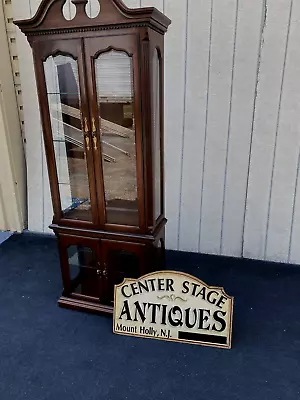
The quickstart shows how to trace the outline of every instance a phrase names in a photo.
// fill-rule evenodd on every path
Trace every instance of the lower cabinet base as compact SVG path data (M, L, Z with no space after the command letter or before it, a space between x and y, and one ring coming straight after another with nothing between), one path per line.
M71 309L75 310L82 311L99 314L103 314L104 313L109 314L113 314L113 307L111 306L106 305L98 304L94 302L75 299L63 296L62 295L58 301L58 305L63 308Z
M165 219L152 235L133 234L127 233L112 234L108 232L73 229L57 226L53 227L57 237L63 284L63 291L58 303L60 307L95 313L113 313L114 287L122 282L127 278L136 279L151 272L165 268L165 248L164 244L165 230Z

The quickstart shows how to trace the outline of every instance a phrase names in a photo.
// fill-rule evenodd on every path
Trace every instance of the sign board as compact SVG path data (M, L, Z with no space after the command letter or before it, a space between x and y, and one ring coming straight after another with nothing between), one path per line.
M137 279L126 279L119 285L115 285L114 329L114 333L140 337L151 338L225 348L231 348L233 299L224 292L223 288L209 286L200 280L188 274L174 271L162 271L149 274Z

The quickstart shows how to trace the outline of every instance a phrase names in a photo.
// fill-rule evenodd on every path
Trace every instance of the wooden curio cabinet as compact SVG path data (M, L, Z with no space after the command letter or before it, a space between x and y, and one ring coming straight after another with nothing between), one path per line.
M15 22L27 37L33 52L41 116L54 212L52 227L58 241L63 283L63 293L59 300L60 306L98 312L112 312L114 285L121 282L126 277L137 277L164 266L164 241L166 220L164 214L164 153L163 149L164 103L164 35L170 23L169 19L154 8L129 9L119 0L99 0L99 14L91 18L88 11L88 0L70 0L75 12L66 19L64 12L66 0L43 0L33 19Z

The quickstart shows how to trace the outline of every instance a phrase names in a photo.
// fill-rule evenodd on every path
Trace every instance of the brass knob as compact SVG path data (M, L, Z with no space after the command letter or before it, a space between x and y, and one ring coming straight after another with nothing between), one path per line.
M94 146L94 150L98 150L97 143L97 136L96 134L97 132L95 119L96 118L92 117L92 137Z
M96 133L96 128L95 119L96 118L92 117L92 132L95 133Z
M94 150L95 150L99 149L97 147L97 138L96 134L94 134L92 135L94 146Z
M86 117L84 119L84 132L87 133L89 132L88 121Z
M88 135L89 134L85 134L86 147L89 152L90 149L90 139Z

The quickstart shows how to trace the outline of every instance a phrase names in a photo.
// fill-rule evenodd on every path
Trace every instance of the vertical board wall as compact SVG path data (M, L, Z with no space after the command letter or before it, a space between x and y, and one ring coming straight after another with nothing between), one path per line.
M286 262L300 263L300 82L299 78L300 68L300 4L293 0L124 0L128 7L155 6L172 19L172 24L166 36L165 73L166 96L165 100L166 184L167 242L168 248L189 251ZM29 230L46 232L51 221L52 211L34 78L31 49L20 32L18 38L27 145L29 219ZM35 12L41 0L13 0L16 18L30 18Z

